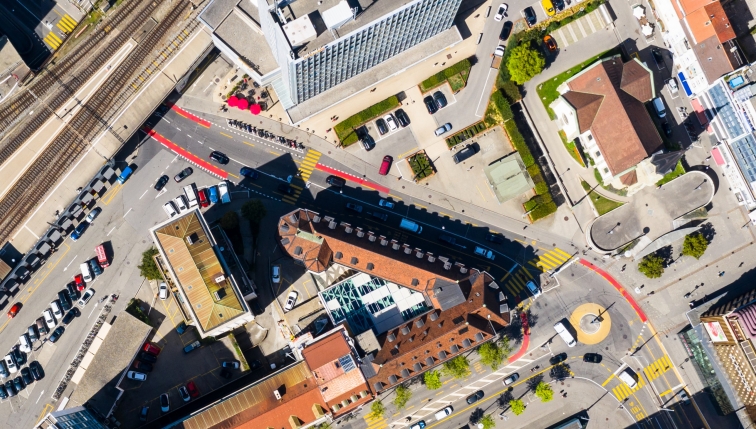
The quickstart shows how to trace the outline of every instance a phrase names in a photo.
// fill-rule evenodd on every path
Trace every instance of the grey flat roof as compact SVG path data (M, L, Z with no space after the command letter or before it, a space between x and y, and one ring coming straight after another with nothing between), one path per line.
M210 4L207 5L198 18L214 30L219 26L232 10L241 0L212 0ZM243 0L247 2L251 0Z
M230 13L227 17L215 30L216 36L222 40L246 62L261 75L265 75L279 67L264 36L250 25L240 14L245 13L237 8ZM257 22L257 16L248 16ZM251 6L247 8L255 9Z
M485 167L484 172L487 178L489 185L494 192L499 202L503 203L512 199L533 188L534 185L518 152L513 153Z
M337 103L342 101L358 93L373 87L377 83L392 76L396 72L413 66L435 54L462 41L462 38L455 24L449 29L417 45L370 69L324 92L293 107L287 111L293 123L298 123Z
M309 14L312 21L321 23L322 28L318 28L318 35L314 40L307 42L299 52L300 55L304 55L325 45L353 31L374 21L415 0L346 0L351 8L358 8L357 17L336 30L332 33L326 29L322 22L322 13L336 6L342 0L322 0L320 5L317 0L299 0L289 4L289 6L284 8L284 16L289 20L293 20Z
M72 405L83 405L88 402L88 406L104 416L108 414L121 392L117 387L123 373L127 369L152 330L150 326L145 324L125 311L121 311L115 320L71 397Z

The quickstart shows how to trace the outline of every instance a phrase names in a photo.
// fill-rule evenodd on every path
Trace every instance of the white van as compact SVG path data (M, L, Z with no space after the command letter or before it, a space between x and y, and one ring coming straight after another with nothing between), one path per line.
M637 382L635 377L631 369L627 368L621 372L618 376L619 379L625 383L626 383L629 388L632 389L637 385Z
M419 234L422 232L422 227L418 224L414 222L407 219L402 219L400 224L399 227L408 231Z
M565 342L569 347L574 347L576 344L576 340L566 328L562 322L557 322L554 326L554 328L559 335Z
M80 269L83 276L84 281L87 283L91 282L93 280L93 276L88 263L84 263L80 264Z
M441 410L437 412L436 412L434 416L437 421L439 421L449 416L453 412L453 408L451 406L447 406Z
M189 208L193 208L198 206L197 193L196 188L194 183L193 183L182 188L187 199L189 204Z
M666 112L665 107L663 101L661 98L662 97L658 97L653 100L653 105L659 118L663 118L666 116Z
M27 353L31 352L32 346L30 339L27 333L24 333L19 337L20 349L22 352Z

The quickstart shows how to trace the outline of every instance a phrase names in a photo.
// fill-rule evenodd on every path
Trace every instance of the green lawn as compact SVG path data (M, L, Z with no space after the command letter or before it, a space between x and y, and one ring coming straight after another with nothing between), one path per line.
M606 58L620 53L619 47L614 49L604 52L593 57L548 80L537 87L537 92L551 119L556 119L556 117L549 107L551 103L559 97L557 89L561 84L586 68L601 58Z
M558 133L564 145L569 153L581 166L585 167L584 163L577 147L574 140L568 142L566 138L564 131L560 130Z
M673 180L682 175L686 172L683 166L681 161L678 161L677 165L676 165L675 169L663 176L661 180L656 183L657 186L660 186L672 181Z
M466 84L471 66L469 59L465 59L433 75L421 82L419 86L422 92L427 92L439 86L445 82L448 82L453 92L456 92L462 89Z
M600 216L605 214L625 204L623 203L614 201L606 198L591 190L591 186L586 182L581 180L581 184L586 191L588 192L588 196L596 209Z

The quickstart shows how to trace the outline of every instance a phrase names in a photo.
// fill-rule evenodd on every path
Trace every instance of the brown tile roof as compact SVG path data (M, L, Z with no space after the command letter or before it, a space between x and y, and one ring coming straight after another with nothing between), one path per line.
M633 167L662 147L662 141L643 104L634 97L644 97L652 90L642 86L651 85L650 72L633 61L633 64L623 64L619 55L596 63L567 82L570 91L563 95L567 101L573 92L602 96L601 104L590 127L591 132L603 155L612 174L616 175ZM621 89L623 82L626 88L632 92L633 96ZM642 72L650 76L647 80L643 77ZM625 67L629 67L629 71L625 72Z
M653 87L650 73L636 60L625 63L623 67L620 87L623 91L630 95L642 103L647 102L654 98Z
M494 337L488 319L496 330L509 325L509 314L501 315L489 309L498 309L497 292L488 286L494 280L486 273L472 275L470 279L462 281L460 285L468 297L467 301L446 311L435 310L415 318L400 326L381 335L378 339L381 348L376 355L373 362L377 375L369 378L368 382L373 391L384 390L446 361ZM465 340L469 340L468 346Z
M566 100L577 112L577 117L580 133L583 133L589 130L595 119L604 97L596 94L591 94L580 92L570 91L562 95Z
M706 77L710 85L720 77L734 70L727 52L728 47L721 45L716 36L713 36L693 46L693 50Z
M627 186L631 186L637 183L637 171L633 170L629 172L620 177L620 181L625 185Z
M711 19L711 22L719 41L722 43L729 40L736 38L736 35L727 15L719 1L708 4L704 8Z
M311 344L306 345L302 352L303 358L307 362L309 367L314 370L334 361L341 357L351 353L350 348L344 337L343 330L338 330L321 339Z

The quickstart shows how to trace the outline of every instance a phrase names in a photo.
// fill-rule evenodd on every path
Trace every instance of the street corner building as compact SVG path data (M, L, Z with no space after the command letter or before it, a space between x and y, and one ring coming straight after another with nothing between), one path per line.
M171 218L150 229L150 233L164 263L167 273L183 299L182 307L185 313L189 315L201 336L218 336L254 320L254 316L245 300L234 275L199 209L195 208L185 214Z
M215 46L256 82L273 87L280 102L294 123L299 123L320 111L374 85L379 82L461 41L461 37L454 22L462 0L382 0L378 2L370 0L212 0L198 17L211 33Z
M451 261L442 255L434 255L408 243L400 243L354 225L304 209L298 209L281 217L278 226L279 244L294 260L320 279L321 289L319 296L334 324L345 323L349 332L357 338L357 346L362 352L361 370L376 394L419 375L428 370L497 337L497 333L510 323L510 313L507 305L502 305L499 287L489 274ZM335 279L335 284L329 284L328 279ZM338 292L329 294L336 287Z

